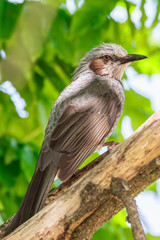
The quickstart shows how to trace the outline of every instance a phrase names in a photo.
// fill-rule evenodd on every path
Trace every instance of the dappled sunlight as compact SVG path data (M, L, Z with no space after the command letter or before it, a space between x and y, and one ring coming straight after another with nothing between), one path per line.
M0 58L5 59L6 59L6 54L4 50L2 48L0 51Z
M121 128L121 132L124 138L125 139L129 137L133 132L131 121L130 117L128 116L124 116L122 121Z
M120 6L116 6L112 11L110 14L111 17L116 21L122 23L126 22L128 18L128 14L126 8Z
M29 115L29 113L23 109L26 107L26 103L24 99L22 98L18 92L15 87L13 87L12 83L9 81L7 81L5 82L4 83L0 85L0 91L1 91L8 94L10 97L16 108L18 115L22 118L27 118Z
M15 4L22 3L25 1L23 0L9 0L7 1Z

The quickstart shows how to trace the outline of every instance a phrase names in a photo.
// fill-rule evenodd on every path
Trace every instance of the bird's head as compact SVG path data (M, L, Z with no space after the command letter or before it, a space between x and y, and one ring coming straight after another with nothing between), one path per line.
M121 80L123 73L126 68L131 62L147 58L146 56L134 54L127 54L126 50L120 46L116 44L111 44L105 43L91 50L91 51L86 54L84 58L82 58L82 59L79 66L76 71L76 74L81 74L87 70L87 71L91 71L95 74L104 76L112 78L119 80Z

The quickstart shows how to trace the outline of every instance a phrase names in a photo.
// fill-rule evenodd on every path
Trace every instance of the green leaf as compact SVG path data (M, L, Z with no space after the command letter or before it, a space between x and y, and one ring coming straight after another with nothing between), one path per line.
M21 161L20 162L21 168L25 175L27 180L29 181L30 180L32 175L33 175L34 165L34 163L33 158L34 158L32 149L28 146L24 146L24 148L23 146L20 152L20 157Z
M117 213L112 219L112 224L115 224L120 226L124 228L127 228L126 217L127 216L126 209L122 209L119 213L118 211L118 215Z
M6 0L1 0L0 3L0 38L2 39L6 39L10 38L15 28L17 22L19 18L19 16L22 10L24 4L15 4L10 2Z
M19 164L16 160L16 163L15 161L10 164L6 165L5 165L3 160L1 158L0 165L0 183L4 185L4 186L9 188L10 187L14 186L14 181L18 174L19 174L20 170Z
M59 57L60 58L67 63L70 62L73 56L73 43L71 42L70 35L70 16L68 12L64 9L59 9L59 10L55 19L52 24L51 29L49 35L52 45L54 45L56 51Z
M156 193L157 193L157 182L154 182L154 183L150 185L150 186L145 189L145 191L152 191Z
M9 148L6 153L4 158L4 162L6 166L7 165L11 163L13 161L17 160L18 156L17 154L13 149Z
M147 239L148 240L160 240L160 237L158 236L153 236L149 234L146 235Z
M8 147L6 151L6 153L4 157L4 162L6 165L12 163L10 162L14 161L18 159L18 141L17 143L16 139L8 137L6 140L9 140L7 141L8 143Z
M125 115L126 114L131 118L131 122L132 124L133 130L135 130L147 120L154 112L151 107L151 103L150 100L137 93L132 90L128 90L130 91L125 91L125 102L123 114Z
M46 63L42 61L39 61L38 64L39 66L43 71L46 76L47 78L48 76L48 78L57 90L60 92L64 89L65 85L63 81L62 82L58 75L55 71L53 67L52 67Z
M121 239L126 240L134 240L132 234L131 229L127 228L122 228L121 226L114 224L112 224L112 221L109 221L109 222L103 225L97 232L93 234L92 240L108 239L119 240Z
M12 3L7 0L0 0L0 50L4 49L6 56L4 60L1 55L0 64L0 83L7 80L11 81L13 85L18 91L20 95L26 102L26 109L30 115L26 118L20 118L17 113L15 107L9 95L0 91L0 118L1 122L0 133L0 190L1 208L0 213L4 221L16 212L21 202L33 173L35 164L38 158L39 152L44 136L44 132L52 106L62 90L71 82L72 75L80 60L91 48L95 47L103 42L113 42L121 45L126 49L128 53L137 53L149 56L146 60L135 63L134 67L137 72L147 74L150 76L157 77L157 82L159 76L154 74L160 73L159 62L160 49L159 46L159 40L154 37L153 32L159 23L159 17L160 1L156 2L157 6L157 13L152 25L148 30L145 26L146 14L144 7L147 1L142 0L140 13L142 13L141 22L142 24L141 29L137 29L133 23L131 15L135 9L135 5L130 1L88 0L82 1L74 0L77 6L75 14L70 14L66 6L66 1L57 0L33 1L24 1L24 4ZM151 105L149 100L131 90L126 92L126 96L124 110L116 128L109 140L122 141L121 124L124 116L130 116L133 129L139 127L153 112ZM131 229L126 226L125 219L125 209L94 234L93 239L98 239L133 240ZM128 20L122 24L117 22L109 16L116 5L124 6L128 13ZM99 155L96 153L89 157L81 167L84 166ZM156 183L147 189L156 191ZM160 238L147 235L148 239L154 240ZM61 183L56 179L54 186L58 186ZM78 2L83 2L82 7L78 7ZM16 104L21 105L20 101ZM154 79L151 77L150 82Z
M55 15L55 10L44 4L44 5L37 1L25 1L24 10L22 16L21 14L20 30L20 32L18 28L18 33L21 37L23 42L23 47L25 47L29 56L29 59L33 62L39 57L40 57L43 50L44 40L49 29L54 13Z
M79 36L84 34L89 30L94 30L102 25L107 19L108 15L114 6L114 5L116 1L111 1L110 4L106 4L106 2L105 0L101 0L97 1L88 0L84 2L84 4L81 9L80 9L74 14L71 26L71 33L72 37Z
M38 92L42 90L44 86L44 77L35 71L33 73L33 78L36 85L37 89Z

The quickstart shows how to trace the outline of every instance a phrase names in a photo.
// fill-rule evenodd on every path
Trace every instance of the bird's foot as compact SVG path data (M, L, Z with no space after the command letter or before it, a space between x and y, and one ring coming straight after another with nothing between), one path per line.
M121 144L121 142L119 143L120 142L110 141L109 142L105 142L103 145L103 147L106 146L108 146L108 151L111 152Z

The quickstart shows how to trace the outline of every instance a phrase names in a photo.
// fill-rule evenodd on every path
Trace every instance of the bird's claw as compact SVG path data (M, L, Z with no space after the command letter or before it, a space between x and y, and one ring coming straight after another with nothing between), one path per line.
M106 142L102 145L104 146L108 146L108 151L111 152L121 144L121 143L113 141L108 141L110 142Z

